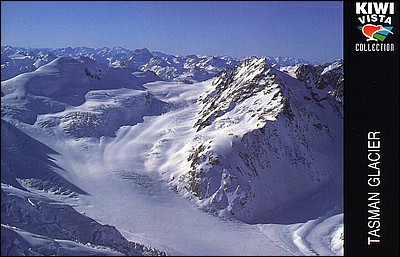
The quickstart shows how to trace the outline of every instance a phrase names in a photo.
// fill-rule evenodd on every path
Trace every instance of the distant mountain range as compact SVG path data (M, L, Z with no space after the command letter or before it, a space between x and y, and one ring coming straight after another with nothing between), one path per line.
M6 46L1 46L1 81L6 80L22 73L33 71L58 57L86 57L95 60L99 63L110 67L119 68L125 68L131 72L140 71L151 71L158 75L161 79L168 81L182 81L192 83L206 80L214 76L224 68L231 67L240 63L241 59L227 56L216 56L194 55L181 56L156 52L151 52L145 48L133 50L125 49L121 47L109 48L92 48L84 47L51 49L47 48L30 48ZM268 62L273 66L277 68L284 66L292 66L298 64L310 63L301 59L286 57L266 57Z

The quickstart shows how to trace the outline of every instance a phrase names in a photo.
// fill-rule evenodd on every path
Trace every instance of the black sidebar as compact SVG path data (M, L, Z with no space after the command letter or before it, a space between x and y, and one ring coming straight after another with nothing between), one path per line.
M345 238L344 249L345 255L366 256L399 256L399 61L400 39L399 26L399 2L360 2L344 1L344 74L345 82L344 86L345 112L344 161L345 211L344 218Z

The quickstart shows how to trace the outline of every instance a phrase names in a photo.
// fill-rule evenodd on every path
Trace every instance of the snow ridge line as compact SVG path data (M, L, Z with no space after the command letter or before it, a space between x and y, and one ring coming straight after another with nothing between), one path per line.
M313 228L314 228L323 221L323 218L317 218L319 219L309 221L302 225L298 225L300 226L293 234L292 239L293 237L293 242L297 247L303 254L308 255L318 256L319 254L312 248L311 243L307 240L307 236L312 232Z
M311 220L303 224L298 224L297 229L293 233L292 237L294 245L305 255L319 256L332 255L343 255L343 243L340 247L336 245L338 240L343 242L343 238L335 232L341 227L336 225L338 224L337 220L343 219L342 214L332 216L331 211L324 216L318 218L314 220Z

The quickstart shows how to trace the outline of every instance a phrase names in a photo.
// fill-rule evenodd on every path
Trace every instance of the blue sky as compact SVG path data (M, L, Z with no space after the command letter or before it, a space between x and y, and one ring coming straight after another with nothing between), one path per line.
M257 1L253 2L245 1L226 2L220 1L208 2L202 1L196 2L135 1L131 2L99 1L80 2L66 1L43 2L35 1L1 1L1 45L59 48L68 46L109 47L121 46L132 50L145 47L152 51L159 51L167 53L184 55L189 54L226 55L241 57L252 55L261 56L290 56L318 62L326 62L343 57L343 2Z

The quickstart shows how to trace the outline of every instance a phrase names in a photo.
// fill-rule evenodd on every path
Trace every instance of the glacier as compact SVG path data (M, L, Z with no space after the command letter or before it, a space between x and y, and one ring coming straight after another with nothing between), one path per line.
M324 64L315 64L288 58L250 57L243 59L219 56L175 56L143 49L103 48L28 49L2 46L2 80L1 84L2 134L2 255L291 255L343 255L343 59Z

